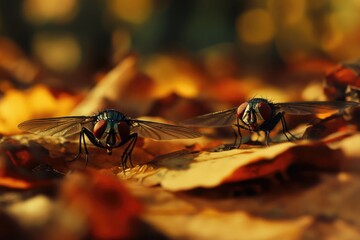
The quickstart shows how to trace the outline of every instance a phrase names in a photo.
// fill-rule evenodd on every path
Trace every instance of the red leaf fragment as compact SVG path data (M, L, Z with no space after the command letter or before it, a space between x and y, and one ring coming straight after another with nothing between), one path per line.
M2 141L0 145L0 186L8 188L16 189L20 189L24 190L36 187L48 186L54 183L45 179L44 179L36 174L33 170L42 163L40 162L47 156L48 152L38 144L30 147L23 145L18 141L13 139L7 139Z
M335 115L330 116L324 119L317 119L317 122L308 127L304 133L303 138L306 139L311 139L315 140L324 138L329 135L333 133L339 132L345 132L348 130L353 130L355 129L350 129L356 127L354 126L350 126L349 124L350 122L346 120L343 116Z
M130 194L121 182L113 176L103 174L88 168L87 171L77 172L68 176L65 180L60 190L60 194L63 201L88 220L91 235L97 239L121 239L128 238L134 234L132 227L133 222L141 211L141 205Z
M285 172L288 167L292 164L297 163L304 164L308 164L314 167L319 169L326 170L335 171L340 169L341 164L339 160L343 156L340 151L336 150L332 150L327 146L323 144L315 144L311 145L295 146L283 152L276 156L270 161L266 159L260 159L257 161L244 166L236 170L228 177L223 182L233 182L245 180L253 179L266 176L273 173L280 172Z
M342 64L338 66L331 72L325 76L325 86L324 91L328 99L335 100L345 100L347 87L350 86L360 87L360 61L347 64Z

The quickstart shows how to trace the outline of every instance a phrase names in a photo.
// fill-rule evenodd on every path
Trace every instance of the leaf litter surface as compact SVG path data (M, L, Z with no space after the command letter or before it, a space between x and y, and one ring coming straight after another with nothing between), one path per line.
M272 135L273 141L269 147L264 146L245 132L244 137L247 142L239 149L223 150L224 144L232 142L230 130L204 130L205 136L199 139L189 140L156 141L139 138L132 156L134 167L124 170L119 167L123 147L116 149L110 157L104 150L97 148L88 143L89 159L87 165L83 154L75 161L70 161L78 152L78 139L64 139L14 133L14 126L0 139L0 202L2 207L0 212L1 236L25 239L143 238L176 239L180 238L189 239L360 239L359 186L360 136L356 130L357 126L355 114L352 121L346 121L340 117L324 122L320 121L305 131L315 140L304 140L293 142L276 141L278 136L276 132ZM177 84L170 87L138 72L135 57L129 56L108 74L91 90L91 97L61 95L60 99L78 104L69 115L80 114L107 108L118 108L119 98L135 117L162 112L170 105L175 107L167 111L171 121L178 121L174 110L201 115L205 109L212 109L208 101L182 96L184 86ZM41 117L56 117L56 107L50 105L46 113L40 113ZM143 94L131 95L129 90L141 82ZM197 73L196 86L202 86L202 76ZM162 118L146 117L147 120L170 122ZM39 113L28 112L26 118L37 117ZM135 107L145 99L148 103L141 108ZM118 85L119 91L103 91ZM237 96L244 96L246 92L239 92ZM225 109L231 105L221 103ZM216 95L216 87L211 94Z
M323 143L312 144L308 143L282 143L266 148L244 149L234 149L229 151L192 153L185 151L177 152L162 156L151 163L149 168L145 167L133 168L123 176L138 179L145 185L153 185L160 184L165 190L176 191L187 190L200 187L210 188L215 187L223 183L241 181L259 178L278 172L285 172L290 165L298 163L312 165L329 169L334 169L340 164L337 159L341 156L339 151L331 149Z

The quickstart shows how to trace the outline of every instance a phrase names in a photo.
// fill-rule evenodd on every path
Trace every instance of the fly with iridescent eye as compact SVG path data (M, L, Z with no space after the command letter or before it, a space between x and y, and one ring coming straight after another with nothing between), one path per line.
M18 125L19 129L24 131L41 135L60 137L71 137L75 135L79 135L79 147L78 154L75 156L74 161L81 153L83 143L87 164L88 160L88 152L85 139L85 135L89 139L92 144L100 148L105 148L110 156L112 149L122 146L128 143L122 155L121 164L124 170L127 166L128 158L132 167L131 155L137 140L138 136L160 140L185 139L196 138L202 136L199 132L193 129L186 127L149 121L145 121L131 118L126 116L120 112L115 110L105 110L93 116L75 116L52 118L34 119L23 122Z
M288 129L284 116L285 114L294 115L307 115L337 111L342 111L347 108L358 106L358 103L346 101L324 101L302 102L273 103L263 98L254 98L236 107L222 111L220 111L203 115L184 121L182 124L186 126L197 127L224 127L234 125L237 129L237 133L240 138L240 142L237 144L237 136L235 140L234 147L237 148L241 145L241 128L253 132L265 131L266 146L269 144L269 134L281 120L282 126L282 131L286 138L290 141L297 139Z

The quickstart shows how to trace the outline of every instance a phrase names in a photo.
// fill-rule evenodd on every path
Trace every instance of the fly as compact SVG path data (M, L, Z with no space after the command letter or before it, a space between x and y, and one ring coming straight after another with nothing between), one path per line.
M237 129L236 139L235 137L234 147L238 148L241 144L241 128L253 132L265 131L266 146L269 144L269 134L281 120L282 126L282 131L286 138L290 141L297 139L288 129L284 116L285 114L294 115L307 115L330 112L335 110L340 111L344 110L345 108L357 106L359 103L347 101L324 101L302 102L273 103L263 98L254 98L236 107L226 110L216 112L203 115L184 121L182 125L194 127L222 127L234 125ZM237 145L237 134L240 138L240 142Z
M127 166L127 161L129 158L131 166L133 166L131 155L138 137L138 136L160 140L183 139L196 138L202 135L195 130L186 127L149 121L134 119L126 116L120 112L115 110L106 110L92 116L70 116L54 118L50 118L34 119L23 122L18 125L18 128L24 131L36 134L58 137L71 137L79 134L79 150L73 161L82 153L82 144L83 144L86 157L86 164L88 161L88 152L85 139L85 135L89 139L92 144L100 148L106 149L108 154L111 155L112 149L128 144L123 153L121 159L121 165L124 170Z

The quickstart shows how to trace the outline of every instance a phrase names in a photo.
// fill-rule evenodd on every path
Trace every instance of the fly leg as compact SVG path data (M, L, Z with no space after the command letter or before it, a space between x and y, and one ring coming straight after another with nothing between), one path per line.
M278 113L273 117L272 121L269 122L259 130L263 130L265 133L265 142L266 146L269 146L270 138L270 133L282 118L283 117L283 113Z
M237 141L238 135L235 129L233 129L234 139L234 143L233 143L231 148L237 148L238 147L237 144L238 146Z
M86 164L88 160L88 151L86 146L85 135L84 137L84 132L83 129L80 133L79 140L79 145L78 152L73 159L65 161L68 162L72 162L76 160L80 155L82 152L82 141L83 141L85 153L86 155Z
M138 137L137 133L132 133L126 141L122 142L117 146L115 147L118 147L128 142L130 142L125 149L121 158L121 164L123 171L125 170L127 166L126 165L128 159L129 159L131 167L133 167L134 166L131 158L131 155L136 143Z
M234 133L235 137L234 143L232 148L239 148L241 146L242 142L242 138L241 129L240 131L241 125L239 123L239 118L237 118L237 123L235 125L237 129L237 133L234 129ZM239 136L239 144L237 144L237 139Z
M82 140L84 144L85 147L86 145L86 144L84 136L84 132L85 131L81 130L79 138L79 145L78 152L73 159L65 161L68 162L72 162L76 160L80 155L82 152ZM85 148L86 157L87 159L88 151L87 153L87 148Z
M267 126L261 129L265 131L266 141L266 145L269 145L269 141L270 139L269 135L271 130L275 127L278 122L281 121L282 125L282 131L288 141L293 141L295 138L295 140L299 139L295 136L288 130L286 122L284 116L284 112L280 112L276 114L270 123L266 125ZM290 137L288 135L289 133Z
M281 118L283 133L289 142L290 141L299 140L299 138L295 136L289 131L284 117L284 113L281 114ZM289 134L290 136L290 138L286 135Z
M235 149L239 148L242 142L242 135L240 129L242 127L239 123L239 119L237 117L237 123L233 125L237 128L235 130L233 127L234 140L233 144L225 144L222 150L228 150ZM238 141L237 142L238 137L240 138L239 141L239 143L237 143Z
M265 142L266 146L269 146L269 141L270 139L269 134L270 136L270 131L265 131Z
M87 166L88 162L88 151L86 143L85 136L85 134L88 138L95 146L103 148L104 147L101 143L97 141L93 133L89 130L87 128L83 127L80 133L79 142L79 147L77 155L71 160L66 161L69 162L71 162L75 160L79 157L82 152L82 143L84 146L85 156L85 160L86 162L85 167Z

